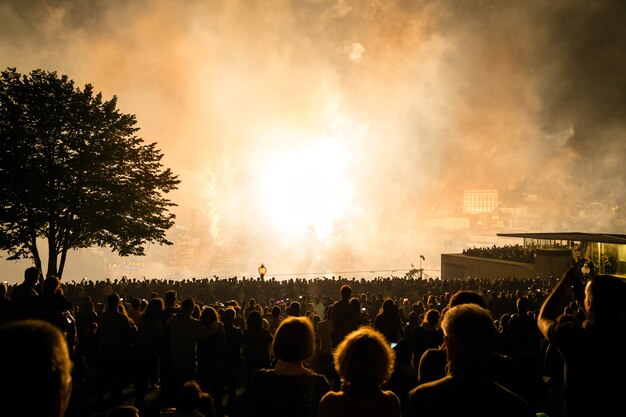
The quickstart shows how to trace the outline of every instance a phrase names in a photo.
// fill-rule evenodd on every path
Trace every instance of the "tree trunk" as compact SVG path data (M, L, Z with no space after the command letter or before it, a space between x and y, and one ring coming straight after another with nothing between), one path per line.
M55 243L54 238L48 235L48 264L46 276L47 277L51 275L57 275L57 262L58 254Z
M61 252L61 257L59 265L58 274L59 279L63 278L62 277L63 272L66 259L67 251L67 250L65 247Z
M35 266L39 271L42 271L42 265L41 260L36 242L36 238L34 236L32 239L32 243L30 246L30 250L34 260Z

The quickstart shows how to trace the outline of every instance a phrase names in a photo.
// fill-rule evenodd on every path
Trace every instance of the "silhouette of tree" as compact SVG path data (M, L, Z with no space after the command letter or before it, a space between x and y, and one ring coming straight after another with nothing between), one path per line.
M174 223L175 216L167 209L176 205L163 195L175 189L180 182L170 169L164 169L161 160L163 156L154 143L147 144L137 135L136 117L117 110L117 96L107 101L88 84L81 90L67 76L38 69L22 76L12 67L0 73L0 248L8 252L8 259L32 258L41 271L41 260L36 239L47 239L49 257L46 274L62 275L68 250L96 246L107 247L123 256L144 254L144 245L149 242L170 245L164 234Z

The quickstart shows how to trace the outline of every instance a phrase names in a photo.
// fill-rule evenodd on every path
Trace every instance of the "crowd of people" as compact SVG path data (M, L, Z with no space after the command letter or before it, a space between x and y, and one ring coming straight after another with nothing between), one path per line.
M462 250L463 255L473 256L485 258L518 262L527 263L533 263L536 255L536 250L523 245L515 244L517 245L510 245L498 246L494 245L490 247L475 247Z
M39 269L27 268L21 284L0 284L0 354L4 361L0 392L2 406L21 415L134 417L171 416L379 416L534 416L544 413L552 417L598 415L618 405L625 381L612 382L611 374L619 376L626 366L622 349L626 341L626 283L613 275L581 274L577 265L558 278L517 279L510 277L493 280L471 278L447 280L406 277L289 279L211 278L181 280L141 279L65 282L54 276L43 278Z

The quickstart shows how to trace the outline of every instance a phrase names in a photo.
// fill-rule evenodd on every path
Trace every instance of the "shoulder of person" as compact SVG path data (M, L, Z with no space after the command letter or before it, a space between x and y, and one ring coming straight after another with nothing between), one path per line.
M331 404L341 399L344 395L343 391L328 391L327 393L323 395L320 401L320 405L322 401L328 403L326 404Z
M389 415L393 415L398 413L393 412L395 411L399 413L399 411L401 407L401 403L399 398L393 391L387 390L386 391L382 391L383 396L388 404L385 406L390 409L388 410L392 413Z

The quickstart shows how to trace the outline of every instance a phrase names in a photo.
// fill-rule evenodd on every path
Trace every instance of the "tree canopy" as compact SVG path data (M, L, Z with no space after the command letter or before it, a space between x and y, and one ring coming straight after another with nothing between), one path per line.
M117 96L104 101L101 93L95 94L90 83L80 90L68 76L38 69L23 75L9 67L0 74L0 248L8 252L9 259L32 258L41 271L41 261L36 239L48 239L48 274L62 275L68 250L96 246L107 247L123 256L143 255L146 243L171 244L166 238L166 232L174 223L175 215L168 210L176 205L164 196L181 183L169 168L165 169L161 162L163 155L155 143L145 143L137 134L135 115L121 113L117 108Z

